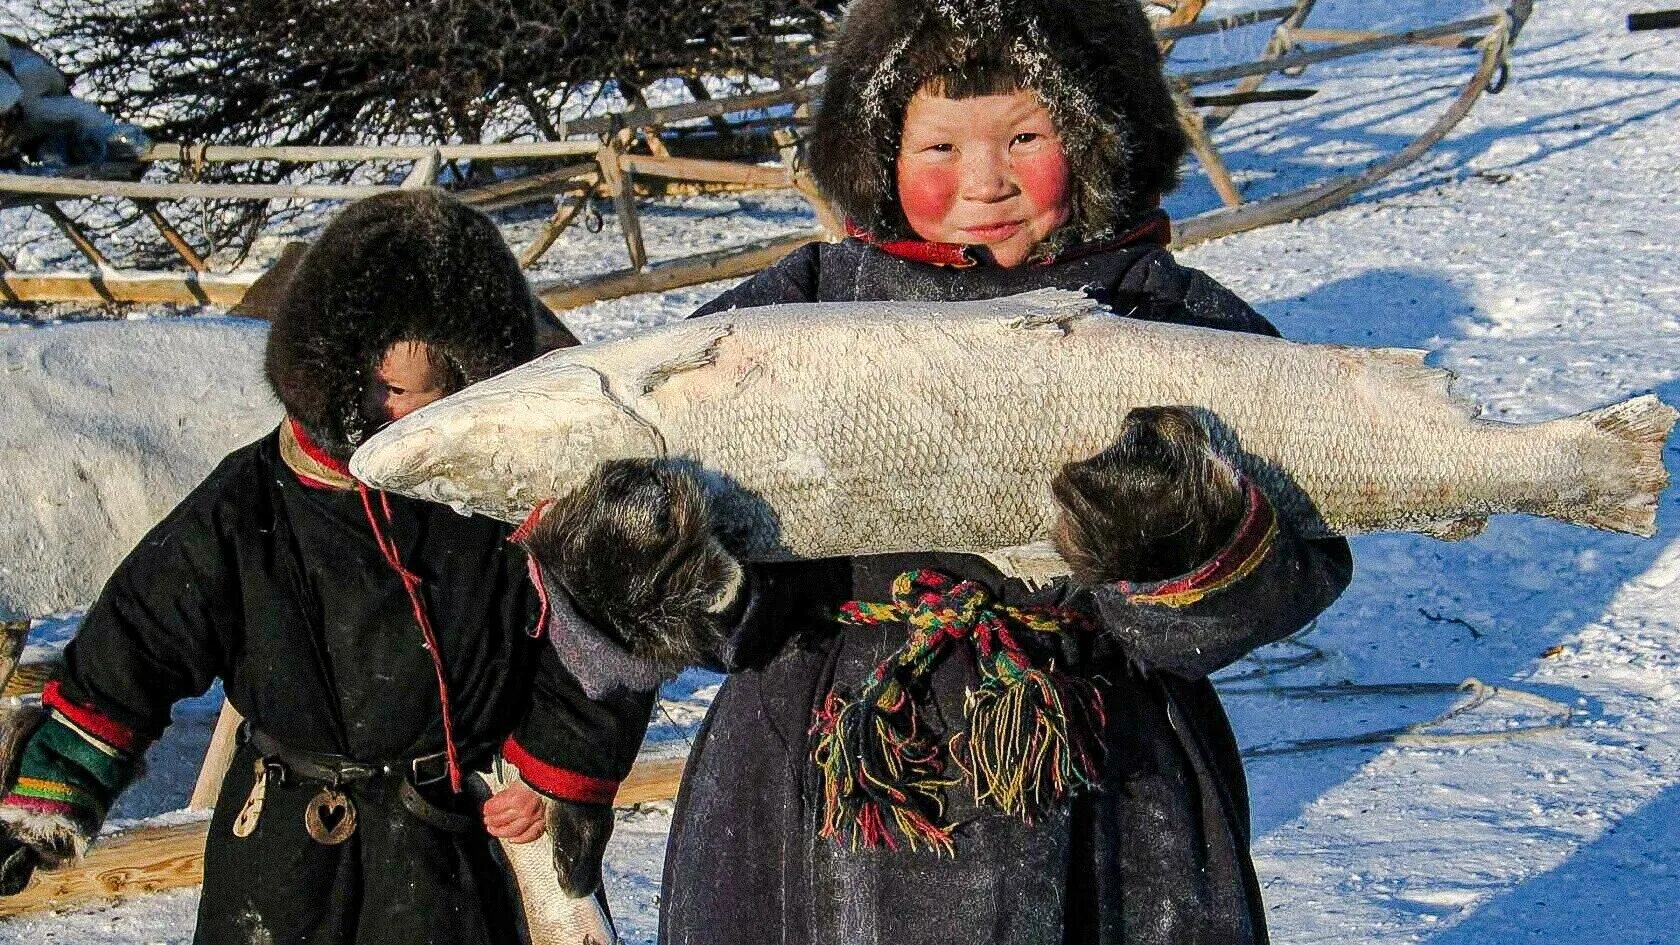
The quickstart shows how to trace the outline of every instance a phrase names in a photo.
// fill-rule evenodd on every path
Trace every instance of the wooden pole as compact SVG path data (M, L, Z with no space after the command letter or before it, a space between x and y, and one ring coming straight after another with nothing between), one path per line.
M189 810L212 810L216 804L222 782L235 753L238 729L243 720L241 714L224 699L218 719L187 806Z
M138 200L134 202L146 217L187 265L196 272L206 272L208 267L204 260L178 230L164 217L155 200Z
M555 213L544 225L530 245L521 253L520 264L522 268L529 269L542 257L582 210L586 207L592 194L586 191L572 200L557 207Z
M1183 92L1175 91L1174 96L1177 107L1179 122L1189 141L1190 146L1222 202L1229 208L1242 206L1243 198L1220 154L1209 136L1198 112Z
M652 265L641 271L624 270L576 282L551 283L539 289L538 295L550 308L559 311L594 302L647 292L656 292L751 274L768 267L793 250L808 243L825 239L825 233L819 230L767 240L702 255Z
M109 260L80 228L55 202L48 201L40 204L40 208L57 226L76 248L80 252L97 267L102 270L110 268Z
M188 184L66 179L7 173L0 173L0 192L62 198L117 197L132 199L175 200L185 199L248 200L353 200L399 189L383 185L338 185Z
M626 243L631 270L639 272L647 266L647 256L638 214L634 201L633 178L620 161L624 144L628 141L629 131L625 130L602 144L597 153L597 160L603 186L612 196L622 233Z
M14 673L18 666L31 624L28 619L0 621L0 690L7 688Z
M25 302L62 302L209 305L225 308L238 304L259 273L216 274L212 273L159 273L128 270L112 270L98 274L76 273L24 273L15 271L0 273L10 296Z
M9 698L40 694L46 684L55 674L61 666L61 660L55 658L44 661L19 663L15 666L9 679L0 693L4 698Z

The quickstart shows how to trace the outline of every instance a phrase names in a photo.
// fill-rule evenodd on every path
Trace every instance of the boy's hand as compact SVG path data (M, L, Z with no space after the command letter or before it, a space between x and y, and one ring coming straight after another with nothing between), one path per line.
M700 482L686 467L666 461L631 459L604 462L579 490L557 501L532 531L524 546L544 572L556 578L586 620L630 651L634 657L667 675L713 659L744 596L744 573L740 564L715 537L710 503Z
M492 836L514 843L529 843L541 837L545 831L545 822L543 800L540 794L524 784L516 782L509 785L485 801L482 814L486 830Z
M1204 425L1188 407L1165 406L1135 409L1127 416L1117 443L1092 458L1065 465L1052 482L1052 491L1061 509L1054 537L1057 550L1072 568L1074 581L1089 587L1118 581L1151 582L1183 575L1210 559L1232 537L1244 513L1244 490L1233 468L1213 451Z

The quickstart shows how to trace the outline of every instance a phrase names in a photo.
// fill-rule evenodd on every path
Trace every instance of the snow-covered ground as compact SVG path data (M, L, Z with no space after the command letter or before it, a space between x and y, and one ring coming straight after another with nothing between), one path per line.
M1455 545L1407 535L1357 539L1358 576L1344 598L1296 642L1269 648L1223 675L1227 703L1250 757L1256 855L1276 942L1680 944L1680 498L1680 487L1664 494L1657 538L1646 541L1531 520L1498 520L1481 536ZM1313 220L1232 237L1182 254L1246 297L1293 338L1431 348L1493 416L1528 421L1580 411L1647 390L1680 403L1680 32L1627 34L1622 21L1650 0L1541 0L1514 56L1511 88L1486 102L1424 163L1349 207ZM1318 171L1390 151L1445 107L1468 60L1425 49L1310 71L1294 83L1324 89L1303 111L1254 106L1220 133L1235 171L1253 195L1278 191ZM647 214L653 256L751 239L809 225L797 199L760 195L668 201ZM0 923L0 943L189 942L196 895L186 890L116 906ZM621 930L629 942L652 941L668 804L623 812L607 866ZM213 698L182 705L177 728L155 751L151 773L117 808L121 820L159 815L183 804L213 713ZM685 314L722 285L600 303L567 315L589 337L609 337ZM1475 2L1326 0L1313 22L1339 26L1395 26L1478 12ZM544 262L548 274L575 275L623 265L623 247L610 217L602 234L571 228ZM696 673L672 686L653 750L680 750L716 681ZM1211 205L1206 185L1194 176L1168 206L1182 214ZM52 646L75 631L73 613L38 627L39 645ZM1181 47L1184 58L1232 53L1236 38ZM508 219L511 241L528 240L536 218ZM28 229L6 214L0 244Z

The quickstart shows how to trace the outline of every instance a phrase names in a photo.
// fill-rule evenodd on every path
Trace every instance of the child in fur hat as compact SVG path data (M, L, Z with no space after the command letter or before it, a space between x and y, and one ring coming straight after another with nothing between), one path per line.
M65 654L65 666L43 694L44 713L9 720L0 748L0 893L17 893L37 865L50 868L81 855L180 698L202 693L218 678L246 722L210 825L195 943L490 944L519 940L519 917L490 836L528 842L550 830L564 879L580 895L596 888L616 784L630 768L652 707L644 694L590 702L535 631L540 607L522 555L499 522L369 490L350 479L345 464L357 444L386 422L533 356L535 301L513 257L488 218L440 192L401 192L354 204L333 221L299 264L269 335L266 371L287 416L277 431L231 454L117 568ZM522 788L498 794L480 812L462 780L501 752L551 804Z
M1239 945L1266 941L1264 911L1250 856L1247 800L1240 755L1208 674L1303 627L1339 595L1352 573L1345 541L1305 541L1274 515L1269 500L1214 452L1198 419L1182 407L1134 411L1104 454L1066 467L1052 485L1063 512L1056 537L1073 579L1034 591L975 555L924 553L776 565L740 565L711 529L704 492L681 467L651 462L615 462L547 513L528 544L543 573L612 639L656 669L700 660L729 669L689 761L668 844L661 940L676 945L978 942L1125 945ZM1185 146L1149 24L1132 0L855 0L839 34L813 139L813 172L854 228L850 240L807 246L697 313L789 302L982 299L1046 287L1086 290L1125 316L1275 335L1264 318L1207 276L1173 261L1158 198L1172 187Z

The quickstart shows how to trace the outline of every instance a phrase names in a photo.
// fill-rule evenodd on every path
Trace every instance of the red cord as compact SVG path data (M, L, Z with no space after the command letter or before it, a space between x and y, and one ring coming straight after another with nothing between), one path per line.
M446 679L437 640L419 593L421 579L402 564L395 544L386 537L373 510L368 487L358 481L357 486L367 518L378 546L388 565L402 580L410 601L413 615L421 631L433 664L442 711L445 746L451 788L456 793L460 793L464 787L454 734L452 716ZM391 510L387 494L380 492L381 506L386 523L391 521Z

